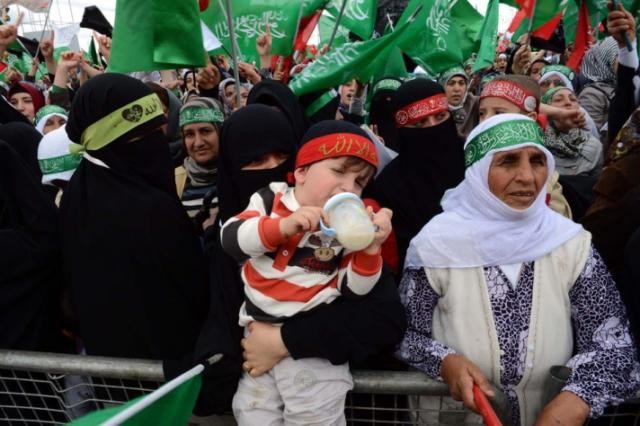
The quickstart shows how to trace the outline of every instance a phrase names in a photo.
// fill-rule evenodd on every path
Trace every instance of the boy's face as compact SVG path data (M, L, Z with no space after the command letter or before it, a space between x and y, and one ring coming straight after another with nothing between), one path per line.
M480 100L479 109L479 121L481 122L495 115L507 113L513 113L525 115L535 120L537 117L537 112L527 112L522 110L515 104L505 99L498 97L487 97Z
M361 196L363 190L373 175L375 169L368 164L363 167L359 166L347 168L344 164L349 157L337 157L316 162L307 167L297 168L294 173L296 182L295 189L296 200L303 206L312 206L323 207L327 200L338 193L349 192Z

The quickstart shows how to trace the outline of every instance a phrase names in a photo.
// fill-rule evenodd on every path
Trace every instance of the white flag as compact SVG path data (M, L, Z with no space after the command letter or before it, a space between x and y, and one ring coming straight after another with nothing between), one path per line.
M68 48L71 50L79 50L79 46L77 36L80 28L79 24L72 24L70 25L58 26L54 26L54 48Z
M217 49L223 45L218 38L214 35L205 23L201 19L201 27L203 39L203 44L205 51L209 52L213 50Z

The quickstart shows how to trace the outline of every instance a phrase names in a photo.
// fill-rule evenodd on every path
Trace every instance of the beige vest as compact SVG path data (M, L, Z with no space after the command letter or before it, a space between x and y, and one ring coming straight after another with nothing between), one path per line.
M544 382L549 373L549 368L554 365L564 365L573 354L573 338L569 292L585 265L590 249L591 236L586 230L582 232L550 253L535 261L532 303L524 374L516 389L520 404L522 426L534 424L541 407ZM484 272L482 267L470 268L440 269L424 268L432 288L441 296L433 316L433 338L473 361L493 383L500 383L500 349Z

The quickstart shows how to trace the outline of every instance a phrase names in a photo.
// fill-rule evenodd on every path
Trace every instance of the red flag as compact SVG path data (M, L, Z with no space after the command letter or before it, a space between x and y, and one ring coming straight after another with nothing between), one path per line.
M294 41L294 51L305 51L307 43L313 31L317 25L320 18L322 14L322 10L319 10L312 15L305 17L301 19L298 32L295 40Z
M525 18L527 15L525 10L521 9L516 13L516 14L513 19L507 30L508 33L513 34L520 26L522 22Z
M589 15L586 0L582 0L581 2L577 27L574 46L572 54L566 64L567 66L577 72L579 71L581 62L588 47L588 45L590 26Z
M533 36L546 40L548 40L553 34L563 17L563 12L559 12L555 17L537 29L533 32Z

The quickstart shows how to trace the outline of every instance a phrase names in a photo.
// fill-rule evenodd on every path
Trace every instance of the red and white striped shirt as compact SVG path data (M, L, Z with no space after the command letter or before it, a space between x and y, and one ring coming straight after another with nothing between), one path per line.
M288 216L300 207L294 195L294 189L285 183L273 183L268 187L253 194L246 210L227 221L221 229L222 246L226 252L240 262L244 262L240 273L244 283L245 300L240 313L240 325L244 325L253 320L279 322L300 312L309 310L323 303L329 303L338 296L357 297L366 295L379 279L382 266L381 254L369 255L362 251L351 252L332 242L335 255L330 261L319 261L314 255L315 250L321 246L320 232L299 233L287 239L280 234L279 220Z

